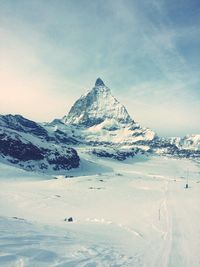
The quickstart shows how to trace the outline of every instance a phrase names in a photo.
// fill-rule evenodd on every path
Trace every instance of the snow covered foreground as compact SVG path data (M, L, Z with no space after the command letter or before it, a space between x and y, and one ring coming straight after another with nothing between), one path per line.
M69 267L76 266L86 267L101 266L150 266L193 267L200 266L200 178L200 164L194 161L169 159L160 157L140 157L122 162L97 158L88 155L80 169L67 173L77 177L71 178L45 176L24 171L1 163L0 165L0 266L65 266ZM189 189L184 189L187 169L189 169ZM73 217L73 222L64 221L64 218Z

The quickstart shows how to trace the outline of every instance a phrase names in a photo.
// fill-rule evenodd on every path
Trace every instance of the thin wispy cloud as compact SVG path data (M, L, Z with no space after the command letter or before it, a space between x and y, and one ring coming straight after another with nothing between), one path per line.
M39 121L50 120L56 117L62 117L69 109L77 97L93 86L95 79L99 76L103 78L108 86L112 89L115 96L121 99L135 119L143 125L147 125L162 134L171 135L200 132L198 115L200 111L199 66L200 56L197 52L197 48L200 43L199 26L200 20L198 14L200 8L196 0L176 1L158 0L148 1L110 0L84 1L16 1L0 1L0 51L1 55L0 68L0 86L1 90L0 113L19 113Z

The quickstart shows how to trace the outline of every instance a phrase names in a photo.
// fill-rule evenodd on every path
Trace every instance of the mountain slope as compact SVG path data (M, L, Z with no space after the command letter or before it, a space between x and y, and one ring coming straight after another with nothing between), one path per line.
M72 148L68 147L67 143L60 142L61 137L57 138L57 135L50 135L43 127L38 124L23 117L18 115L6 115L4 116L0 116L0 160L7 163L11 164L15 164L22 168L29 170L55 171L62 170L67 170L73 168L79 167L79 158L76 151Z
M151 143L156 137L156 134L150 129L141 127L140 125L135 123L128 113L126 109L116 98L112 96L111 91L99 77L96 81L95 86L88 92L79 98L72 107L67 116L65 116L61 121L55 120L50 124L46 125L46 129L49 131L56 129L69 135L88 147L89 146L89 151L97 155L105 155L119 159L124 159L129 156L133 156L137 153L149 151Z
M131 155L133 156L138 153L148 152L171 156L182 157L199 157L200 153L200 140L199 135L187 136L184 138L160 138L150 129L142 127L134 122L123 105L121 105L117 99L112 96L111 91L100 78L98 78L93 88L74 103L68 115L64 117L62 121L66 126L61 124L57 126L64 132L66 132L71 128L77 139L81 140L81 142L91 146L90 151L96 155L101 156L108 156L119 159L124 159ZM64 130L67 126L68 130Z
M174 144L179 148L191 150L200 150L200 134L196 134L191 135L188 135L182 138L177 137L173 138L170 139L172 144Z
M0 127L8 128L11 129L22 132L29 133L30 133L37 136L43 137L47 137L48 134L46 130L41 126L35 122L27 119L20 115L13 115L10 114L6 115L0 115Z
M86 127L90 127L101 123L107 119L115 119L116 121L124 124L133 122L125 107L118 102L116 98L113 97L110 90L104 83L99 77L96 81L95 86L87 93L79 98L72 107L68 115L63 118L63 122L66 124L82 125Z
M114 159L123 160L137 154L149 153L181 158L185 157L190 158L200 158L200 135L187 136L183 138L161 138L157 136L155 132L147 128L142 127L131 118L126 109L112 94L110 89L104 83L99 77L93 88L74 103L68 115L63 117L63 119L55 119L52 123L39 124L33 121L27 119L19 115L10 115L0 116L0 160L8 163L15 164L25 169L31 170L54 171L62 171L78 167L80 160L76 150L82 152L84 158L86 154L93 154L99 157L109 157Z

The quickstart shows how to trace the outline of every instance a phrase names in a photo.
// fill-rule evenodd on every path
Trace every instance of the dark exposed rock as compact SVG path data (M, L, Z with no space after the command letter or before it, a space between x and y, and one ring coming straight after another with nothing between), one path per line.
M71 222L73 222L73 218L71 217L67 218L65 218L64 221Z
M95 81L95 86L105 86L104 82L100 79L102 78L97 78L96 83Z
M0 157L8 161L13 164L17 164L19 167L30 170L41 170L45 171L50 167L55 170L66 170L78 167L80 159L76 151L73 149L66 146L69 141L66 136L64 140L64 134L62 141L60 136L52 135L53 136L48 135L47 131L33 122L31 122L20 116L6 115L8 116L0 116ZM56 134L58 134L62 136L61 132ZM71 143L76 141L70 140ZM31 134L33 129L33 135Z
M54 139L62 143L69 144L74 144L72 145L77 144L79 143L79 141L72 137L69 137L65 134L67 133L65 133L60 130L56 130L54 133L56 138Z
M22 141L16 133L15 138L8 136L4 133L0 133L0 153L4 155L5 156L9 156L15 159L23 161L34 160L40 160L44 159L43 151L31 143L23 143Z
M99 157L103 157L116 159L117 160L122 161L128 158L128 157L132 157L139 153L139 149L136 148L129 151L119 150L115 149L117 150L111 149L113 150L96 149L94 149L90 152L93 154Z
M60 152L54 148L49 149L36 146L30 142L26 142L23 138L16 134L13 136L7 136L6 133L0 133L0 155L8 156L11 163L16 164L25 162L30 161L37 161L38 168L42 170L48 169L48 165L44 162L42 160L46 159L49 165L52 165L54 170L64 170L74 168L78 168L80 160L77 153L75 149L69 148L63 148ZM32 167L28 169L34 169L34 165ZM21 166L23 167L23 163Z
M179 147L173 143L170 142L170 139L157 137L150 143L151 151L152 153L157 151L157 149L162 149L164 150L159 153L162 155L168 156L172 156L178 158L200 158L200 150L196 150L184 149L180 147Z
M62 154L57 151L48 151L47 154L47 160L49 164L54 165L54 170L58 170L67 169L76 168L79 166L79 162L80 160L76 151L77 150L75 150L71 148L67 148L69 149L64 149L64 153L62 153Z
M0 115L0 126L3 127L4 127L18 131L27 133L31 133L31 134L43 137L47 137L47 131L41 126L35 122L27 119L20 115L14 115L8 114L10 115Z

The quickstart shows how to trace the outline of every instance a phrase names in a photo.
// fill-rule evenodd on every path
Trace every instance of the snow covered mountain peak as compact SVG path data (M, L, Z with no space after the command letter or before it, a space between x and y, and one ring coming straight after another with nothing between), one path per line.
M67 116L64 116L63 121L66 124L71 124L89 127L99 124L108 119L112 120L113 119L118 122L123 124L132 123L134 122L128 113L126 109L116 98L112 96L111 91L104 83L99 77L96 81L95 86L88 92L80 97L75 103L72 107Z
M105 86L105 85L102 79L101 78L97 78L97 79L95 83L95 87L101 86Z

